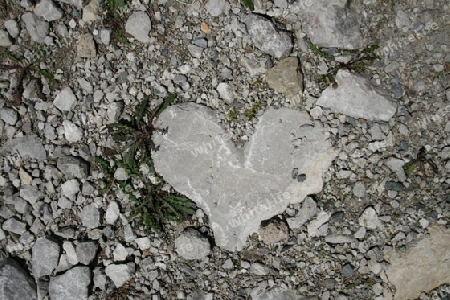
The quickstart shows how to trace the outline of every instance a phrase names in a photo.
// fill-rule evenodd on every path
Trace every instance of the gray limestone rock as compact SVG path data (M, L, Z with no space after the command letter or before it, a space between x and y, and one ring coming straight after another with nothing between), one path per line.
M139 41L145 43L149 43L150 39L148 35L151 29L151 21L149 17L145 12L140 11L138 12L134 12L128 19L125 25L125 31L131 35Z
M184 258L189 260L202 259L209 255L211 251L211 247L207 238L202 236L201 233L196 230L192 229L187 229L180 234L180 236L175 239L175 249L178 254Z
M16 124L18 117L17 112L14 110L10 108L2 108L0 111L0 119L1 119L6 123L10 125L12 125Z
M67 179L72 179L76 178L81 179L86 179L89 173L89 167L88 163L81 158L72 156L60 156L57 161L57 166L60 171L65 175Z
M100 224L100 213L97 207L93 204L88 204L90 205L85 206L80 213L80 218L83 226L87 227L88 228L97 228Z
M91 270L87 267L74 267L63 274L51 278L49 284L49 295L52 300L83 299L88 299L89 286L91 282Z
M8 34L9 33L4 30L0 30L0 46L3 47L8 47L12 45L12 43L10 38Z
M2 229L16 234L20 235L24 233L26 229L26 224L20 221L13 217L5 221L2 226Z
M302 206L297 215L291 218L287 218L287 220L286 220L288 224L291 229L297 229L299 228L311 218L316 214L317 209L317 205L315 201L310 197L306 197L305 201L303 202Z
M131 275L129 267L125 264L111 264L106 267L105 271L107 276L111 279L116 287L120 287L121 286L131 279Z
M97 56L96 48L93 36L91 34L87 33L80 36L80 37L77 44L77 56L83 58L93 58Z
M406 251L393 251L385 257L390 264L386 273L390 283L396 287L394 300L407 299L415 299L419 298L422 291L428 292L444 284L450 284L450 251L447 250L450 248L450 230L445 228L445 226L434 226L428 228L430 234L421 238L415 245L411 245Z
M33 13L32 12L28 12L24 14L23 14L21 18L24 23L27 30L29 34L33 41L40 43L43 43L46 36L48 35L49 31L49 26L48 22L37 16Z
M98 244L94 242L79 242L76 248L77 257L79 262L85 265L89 265L94 259L96 256L98 249Z
M53 1L51 0L41 0L38 4L37 3L33 12L39 17L43 17L46 21L53 21L61 19L63 15L63 11L55 5Z
M269 54L277 58L288 56L292 51L293 45L291 37L286 33L277 31L277 30L270 20L264 18L264 17L254 14L249 14L245 19L246 26L249 34L254 45L259 49L265 53Z
M17 21L13 19L11 19L4 22L4 25L8 32L11 37L15 38L19 35L20 31L20 30L18 26Z
M316 1L308 1L310 5L304 5L304 1L298 1L293 5L298 7L293 9L297 9L303 24L305 24L304 30L313 44L322 47L349 49L358 49L364 47L364 41L360 29L359 15L355 9L346 7L346 1L338 0L318 0Z
M33 204L44 197L43 193L36 188L36 187L28 185L24 185L20 190L20 196L31 204Z
M57 243L50 240L46 238L38 238L32 249L32 270L33 276L37 279L43 276L51 274L58 264L60 253L60 247Z
M316 103L317 105L330 108L333 112L337 112L357 118L362 118L370 120L376 120L389 121L396 112L396 107L382 95L375 90L369 80L353 74L346 70L340 69L337 74L335 80L338 85L337 88L330 86L324 91Z
M289 57L282 60L276 65L272 68L267 70L266 75L266 80L269 86L273 89L279 92L284 94L288 99L293 99L299 96L303 89L303 77L299 69L298 57Z
M41 161L46 160L46 152L44 147L40 139L37 136L32 135L26 136L12 139L8 140L0 150L0 156L4 156L13 153L18 153L24 158L28 158L35 159Z
M0 260L0 298L7 300L21 300L25 299L29 300L33 300L37 299L36 289L36 285L34 281L24 269L14 260L10 258Z
M210 0L206 3L205 8L210 15L214 17L216 17L222 14L224 10L227 3L225 0Z
M62 111L69 111L73 109L76 104L77 100L77 99L72 90L70 87L66 87L58 93L58 94L54 100L53 103L55 107Z
M156 170L170 184L178 191L191 199L208 214L215 237L216 244L228 250L241 250L248 236L257 231L261 221L283 212L288 204L300 202L308 195L320 192L323 184L322 175L336 155L319 126L311 123L309 115L303 112L285 108L279 109L269 108L257 123L255 133L243 150L236 148L225 131L219 124L215 112L207 107L192 103L185 103L169 107L160 116L155 126L168 129L166 134L153 134L153 140L160 149L153 154ZM301 183L292 175L294 169L305 178Z

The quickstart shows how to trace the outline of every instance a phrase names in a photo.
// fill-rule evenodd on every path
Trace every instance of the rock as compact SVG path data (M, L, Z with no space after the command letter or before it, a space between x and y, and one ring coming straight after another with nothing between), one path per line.
M269 274L270 272L270 268L260 263L252 263L249 270L249 273L255 275L261 276L265 276Z
M4 121L6 123L10 125L15 125L17 121L18 118L17 113L16 111L10 108L2 108L0 111L0 119Z
M265 73L267 69L266 69L264 61L261 61L257 59L253 53L247 53L241 60L241 64L244 66L251 77L254 77Z
M348 278L352 277L355 272L355 270L353 266L349 263L347 263L342 266L341 272L344 277Z
M389 191L394 191L399 192L403 190L404 190L404 185L400 182L391 181L387 181L385 184L385 189Z
M83 9L83 11L82 20L88 24L94 21L96 21L97 17L96 15L99 13L100 9L100 1L98 0L91 0L88 5L86 5Z
M28 158L35 159L39 161L42 161L46 159L46 152L44 147L41 141L38 137L34 135L26 136L7 140L3 147L0 150L0 156L4 156L13 153L19 153L22 158Z
M113 256L114 262L116 262L125 261L128 255L128 251L126 249L121 243L117 244L115 249L113 252Z
M201 58L202 55L204 50L203 48L196 45L188 45L187 48L190 54L195 58Z
M320 192L323 184L322 173L327 169L335 155L325 138L319 125L312 125L308 114L285 108L277 109L269 108L257 123L255 133L243 150L236 148L225 131L219 124L215 112L209 108L193 103L185 103L170 106L158 117L157 127L169 129L165 135L157 133L152 136L159 150L153 153L156 171L176 190L193 200L201 208L208 213L217 245L231 251L242 249L248 236L257 231L261 221L266 220L284 211L288 204L302 201L307 195ZM299 182L291 176L295 167L306 176L305 182ZM245 195L235 192L246 190Z
M111 29L106 29L104 28L100 30L100 36L101 42L105 45L109 45L111 40Z
M220 98L221 98L229 103L230 103L233 101L234 97L234 93L232 88L228 83L222 82L220 83L219 83L216 89L218 91Z
M16 20L10 19L12 20L7 20L4 22L4 26L7 30L9 34L12 38L17 38L20 32L20 30L19 28Z
M43 43L46 36L48 35L49 31L49 24L44 20L38 17L33 13L32 12L28 12L24 14L23 14L21 18L24 23L27 30L32 40L39 43Z
M136 239L136 235L131 227L131 226L132 225L128 224L124 226L123 229L124 238L125 242L129 243L134 241Z
M293 291L286 290L283 288L279 287L275 287L267 291L265 290L261 292L256 291L258 292L257 293L252 299L257 300L308 300L318 300L318 298L316 297L303 297L297 294Z
M84 226L91 229L96 228L101 225L100 224L100 213L97 207L93 204L88 204L90 205L85 206L80 213L79 217L80 217L83 226Z
M374 230L378 228L378 229L382 229L384 227L379 219L377 214L374 208L368 206L362 214L359 219L359 225L364 227L368 229Z
M396 290L394 299L419 299L422 291L428 292L444 284L450 284L450 251L447 250L450 248L450 229L446 229L445 226L434 226L428 228L429 235L423 236L415 245L411 245L406 251L399 252L395 251L388 253L385 257L390 264L386 272L389 282L395 286Z
M287 56L291 53L293 46L291 37L287 33L283 32L278 32L275 27L270 21L263 17L255 14L251 14L246 17L245 23L249 34L254 45L263 52L271 55L278 59Z
M63 11L55 5L53 1L51 0L42 0L37 4L36 4L35 8L33 11L36 16L44 18L47 21L53 21L61 19L63 15Z
M13 217L14 218L10 218L3 222L2 229L19 235L23 234L26 230L26 224L20 221Z
M68 120L64 120L62 124L64 128L64 133L66 140L70 143L75 143L79 141L83 138L83 131L76 125L70 121Z
M360 29L358 13L355 9L346 7L346 2L339 0L321 0L317 1L309 1L308 5L304 5L304 2L300 1L293 5L293 10L298 10L300 17L305 25L303 28L312 43L320 47L348 49L358 49L364 47L364 41Z
M284 222L280 221L271 221L268 225L264 226L261 227L258 232L260 238L265 244L270 245L280 242L287 239L289 231L288 228Z
M398 179L402 182L406 181L406 175L403 168L405 161L403 160L391 157L387 160L386 164L391 171L395 172Z
M349 243L353 242L354 240L352 237L344 235L331 235L325 237L325 242L332 244Z
M207 11L211 16L216 17L222 14L226 5L226 1L224 0L209 0L205 6L204 6Z
M46 238L38 238L35 243L32 249L32 270L33 276L37 279L41 278L42 276L51 275L53 271L56 267L58 263L60 252L60 247L57 243L50 240Z
M124 107L124 106L123 102L114 102L108 105L107 114L108 123L113 123L117 122L119 118L123 111Z
M70 87L67 87L60 91L56 97L53 102L53 105L57 108L62 111L71 111L75 106L77 102L77 99L72 90Z
M78 41L77 46L77 56L81 58L93 58L97 56L96 50L95 43L92 35L88 33L81 35Z
M359 76L353 74L346 70L340 69L336 75L335 80L338 84L338 88L329 87L324 91L316 103L317 105L330 108L333 112L337 112L357 118L362 118L370 120L376 120L389 121L396 112L396 107L392 104L383 96L376 92L370 81Z
M65 241L62 246L65 252L67 261L70 265L74 265L78 264L78 259L76 251L74 246L72 242L66 241Z
M7 32L3 30L0 30L0 47L8 47L12 45L11 39L10 38Z
M125 25L125 31L131 35L139 41L145 43L149 43L150 39L148 35L151 29L151 21L149 17L145 12L140 11L138 12L134 12L128 19Z
M366 192L366 190L364 182L360 181L359 181L355 183L352 190L355 197L362 198L365 196Z
M83 299L88 299L89 291L89 286L91 283L91 270L87 267L74 267L63 274L50 278L49 287L49 295L52 300Z
M79 242L76 248L77 257L79 262L85 265L89 265L95 259L98 249L98 244L94 242L90 241L91 242Z
M298 61L298 57L289 57L280 61L277 65L272 68L267 70L266 75L266 80L269 86L276 91L282 93L289 99L296 99L303 90L303 77L299 70Z
M74 6L80 9L83 7L83 0L57 0L57 1L67 4Z
M140 250L146 250L150 248L151 246L151 242L149 238L148 237L144 237L142 238L137 238L135 241L138 246Z
M106 209L105 219L106 223L112 225L115 223L118 218L120 214L119 206L118 206L117 202L113 201L108 205L107 211Z
M91 83L87 80L83 78L78 78L77 81L82 89L88 94L92 94L93 92L93 87Z
M74 200L75 200L76 196L80 190L80 186L77 180L76 179L72 179L65 182L65 183L61 185L61 195L69 199Z
M20 300L24 299L31 300L37 300L36 285L33 279L29 275L16 261L11 258L0 259L0 275L1 281L0 288L0 295L1 299L10 300Z
M203 237L199 231L192 229L187 229L180 234L175 240L175 250L179 255L185 259L192 260L203 259L209 255L211 250L211 247L207 238Z
M31 204L33 205L34 204L38 201L44 197L43 193L39 191L36 187L28 185L24 185L26 186L21 187L20 192L20 196Z
M307 227L309 237L314 237L326 235L326 229L322 228L322 225L326 223L330 219L331 215L332 214L322 211L320 212L319 212L316 218L310 222Z
M114 285L118 288L120 287L131 279L131 276L130 271L127 265L125 264L111 264L106 267L105 272L106 270L106 275L113 281Z
M124 168L117 168L117 169L114 174L114 178L117 180L128 180L129 178L129 176L127 172Z
M289 218L286 220L288 224L291 229L298 229L311 218L316 214L317 206L315 201L310 197L306 197L301 209L295 217Z
M89 164L80 157L69 156L65 156L65 155L58 158L57 162L57 166L60 171L65 175L67 179L72 179L76 178L81 179L86 179L89 173Z

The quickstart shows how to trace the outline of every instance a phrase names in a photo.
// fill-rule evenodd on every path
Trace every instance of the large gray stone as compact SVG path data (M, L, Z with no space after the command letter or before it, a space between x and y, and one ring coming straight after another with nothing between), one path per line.
M24 23L27 30L32 40L39 43L43 43L46 36L48 35L49 31L49 26L48 22L37 16L33 13L32 12L28 12L24 14L23 14L21 18Z
M52 300L62 300L75 299L79 300L88 299L89 286L91 282L91 270L87 267L74 267L61 275L57 276L51 278L49 284L49 295Z
M79 215L80 218L83 226L84 226L91 229L96 228L100 225L100 213L98 209L95 204L89 204L84 207L81 211Z
M270 20L255 14L251 14L245 17L245 21L248 32L254 45L263 52L271 55L277 58L279 58L287 56L291 53L293 46L291 37L286 33L277 31L277 30Z
M201 235L201 233L196 230L192 229L187 229L180 234L180 236L175 239L175 249L178 254L184 258L189 260L204 259L211 251L211 247L207 238Z
M0 156L4 156L13 153L19 153L21 157L26 158L36 159L37 160L42 161L46 159L46 152L44 147L41 141L38 137L34 135L29 135L31 136L26 136L12 139L7 141L4 146L0 150Z
M364 47L364 41L361 33L358 13L355 9L346 7L346 0L315 0L313 1L307 1L309 5L305 5L305 1L297 1L292 7L293 10L297 11L304 24L303 28L313 44L322 47L333 47L345 49L356 49Z
M34 11L33 11L37 16L42 17L46 20L49 21L53 21L61 19L63 15L63 11L55 5L53 1L51 0L41 0L35 7Z
M89 265L94 259L96 256L98 249L98 244L94 242L90 241L91 242L82 242L78 243L76 250L77 256L79 262L85 265Z
M243 249L248 236L257 231L261 221L283 212L288 204L302 202L306 195L321 192L323 183L322 175L336 155L319 126L312 124L307 113L285 108L277 109L269 108L261 118L256 126L256 131L244 149L237 149L226 132L219 124L215 112L207 107L192 103L184 103L169 107L160 115L156 127L168 129L166 134L153 134L154 142L160 149L153 153L156 170L178 191L191 199L208 214L217 245L231 251ZM300 181L294 171L303 177Z
M145 43L149 43L150 39L148 35L151 29L151 21L148 15L144 12L140 11L141 12L135 12L130 16L125 25L125 31L131 35L139 41Z
M407 299L414 299L419 298L422 291L428 292L444 284L450 284L450 229L446 229L445 226L433 226L428 229L430 234L424 237L405 251L400 252L394 251L390 253L385 257L390 263L386 273L390 283L396 287L394 300Z
M43 276L51 274L58 264L60 252L60 247L57 243L50 240L46 238L38 238L32 249L32 271L34 278L38 279Z
M106 267L105 272L107 276L111 279L116 287L119 287L123 285L131 279L131 274L128 265L124 264L111 264Z
M10 300L21 300L25 299L29 300L33 300L37 299L36 289L36 285L34 281L24 269L14 260L10 258L5 258L7 259L0 260L0 295L1 299Z
M330 86L324 91L316 103L317 105L330 108L333 112L337 112L357 118L361 118L371 120L376 120L389 121L396 112L396 107L382 95L378 93L372 85L369 80L341 69L336 75L335 80L338 85L337 88Z
M72 90L70 87L66 87L60 91L54 100L53 103L55 107L62 111L68 111L72 110L75 106L77 101L77 99Z
M82 179L86 179L89 173L89 166L87 162L82 159L78 157L70 156L60 156L57 161L57 166L60 171L65 175L67 179L72 179L77 178Z

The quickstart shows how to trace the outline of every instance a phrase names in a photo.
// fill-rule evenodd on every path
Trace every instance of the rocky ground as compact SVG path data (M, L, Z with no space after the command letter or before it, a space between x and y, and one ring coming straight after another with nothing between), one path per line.
M0 299L450 299L450 177L449 113L450 109L450 4L445 0L286 1L168 0L147 1L5 0L0 3L1 28L0 102L1 160ZM162 230L148 229L147 210L166 219L171 207L158 211L155 203L180 205L181 194L196 203L192 212L188 205L181 221L164 221ZM122 144L114 139L112 123L137 120L140 105L148 100L148 110L159 114L145 116ZM127 161L133 141L143 141L153 160L143 160L146 148L141 148ZM174 99L170 107L157 110Z

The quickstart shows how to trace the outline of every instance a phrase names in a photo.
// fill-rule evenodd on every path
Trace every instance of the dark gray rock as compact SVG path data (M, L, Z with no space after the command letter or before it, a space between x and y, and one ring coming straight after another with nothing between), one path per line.
M76 248L77 257L79 262L85 265L89 265L94 259L96 256L98 249L98 244L94 242L79 242Z
M0 298L7 300L33 300L37 299L36 289L36 285L34 281L30 275L14 260L10 258L0 260Z
M89 167L88 163L81 158L72 156L60 156L57 161L57 166L60 171L65 175L67 179L72 179L76 178L81 179L86 179L89 173Z
M91 270L87 267L74 267L61 275L57 276L51 278L49 284L49 294L51 299L53 300L84 299L88 299L89 286L91 282Z

